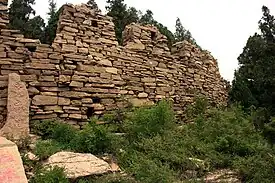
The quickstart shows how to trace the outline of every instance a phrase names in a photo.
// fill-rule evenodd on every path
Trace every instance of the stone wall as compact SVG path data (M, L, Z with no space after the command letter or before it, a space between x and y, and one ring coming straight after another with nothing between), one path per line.
M0 120L5 119L6 101L6 83L8 73L18 73L26 84L29 92L30 100L30 116L32 120L61 118L74 125L83 126L88 118L94 115L101 115L108 111L127 106L127 100L136 106L147 104L151 104L163 98L171 98L174 102L174 107L179 115L183 113L186 105L193 101L194 96L199 93L206 95L213 103L224 104L227 100L226 84L219 74L217 61L206 51L202 51L187 42L176 43L170 52L167 46L167 40L154 26L142 26L135 24L128 25L123 33L124 39L123 46L119 46L115 37L114 26L111 18L93 10L85 5L75 6L68 4L63 6L63 11L60 16L56 37L52 45L40 44L40 40L25 39L18 31L1 28L0 45L0 65L1 69L0 84Z

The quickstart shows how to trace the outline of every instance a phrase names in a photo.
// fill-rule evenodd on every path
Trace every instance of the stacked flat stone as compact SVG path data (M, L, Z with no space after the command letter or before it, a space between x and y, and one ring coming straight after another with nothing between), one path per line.
M182 115L187 104L191 103L198 92L207 96L215 104L225 104L227 99L226 84L219 73L217 62L208 52L200 50L195 46L187 42L177 43L170 52L167 46L167 40L165 36L161 35L157 28L149 25L143 26L136 24L128 25L123 34L123 46L119 46L115 36L114 25L111 18L96 11L83 4L77 5L65 4L60 17L56 37L52 45L41 44L39 40L26 39L17 30L9 30L1 28L0 43L0 66L1 70L0 81L0 121L5 118L7 87L7 74L16 72L26 84L29 92L30 100L30 116L32 120L52 119L60 118L68 123L81 127L87 123L87 119L93 116L100 116L109 111L124 107L130 103L135 106L152 104L164 98L168 98L174 100L174 107L178 114Z
M8 10L8 0L0 0L0 28L6 28L9 23Z

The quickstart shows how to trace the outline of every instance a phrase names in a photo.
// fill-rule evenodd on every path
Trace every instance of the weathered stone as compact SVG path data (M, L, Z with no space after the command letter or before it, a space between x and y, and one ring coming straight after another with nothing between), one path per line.
M27 183L28 181L24 170L23 163L21 159L20 154L17 147L15 143L9 141L3 137L0 137L0 160L1 164L0 169L0 182L3 183Z
M58 113L62 113L63 111L61 106L45 106L44 109L46 111L53 111Z
M69 118L76 119L81 119L82 117L82 115L80 114L71 114L70 113Z
M82 98L91 96L91 95L85 92L68 91L63 91L65 92L61 92L60 91L59 96L63 97L76 98Z
M70 105L70 99L68 98L58 97L58 105L64 106L69 105Z
M28 89L29 95L35 95L40 93L40 91L34 87L29 87Z
M98 175L107 173L112 170L111 169L108 163L98 158L91 154L84 154L68 152L60 152L53 155L47 160L45 164L46 166L50 166L52 167L57 166L65 169L66 174L68 178L75 178L89 176L94 175Z
M108 66L112 67L112 62L106 59L102 59L104 60L100 60L98 63L101 65Z
M37 95L33 98L32 103L34 105L57 105L58 103L58 98L53 96Z
M139 107L144 106L151 105L155 104L153 102L147 99L142 99L132 98L134 99L130 99L130 101L134 107Z
M118 74L118 69L113 67L108 67L107 69L106 67L106 72L113 74Z
M72 81L70 84L71 87L83 87L84 84L82 83L84 82Z
M66 52L77 53L77 47L75 45L63 44L62 47L62 52Z
M147 98L148 96L148 94L146 93L139 93L138 96L138 98Z
M4 126L0 131L0 135L4 136L5 135L18 139L19 138L27 136L29 133L29 97L28 92L24 83L21 82L20 77L20 76L14 73L9 75L8 93L7 106L7 120Z
M91 104L91 107L93 107L95 111L101 111L105 109L105 107L101 104L96 104L98 103L94 104Z
M71 76L67 75L60 75L59 78L59 82L64 83L69 83L71 79Z

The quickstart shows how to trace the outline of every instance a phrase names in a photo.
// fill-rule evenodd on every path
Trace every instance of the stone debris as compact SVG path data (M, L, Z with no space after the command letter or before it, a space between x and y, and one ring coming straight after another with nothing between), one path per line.
M221 169L223 170L218 170L214 172L207 174L204 180L207 183L236 183L240 183L242 182L239 178L237 173L231 170L225 169Z
M35 120L60 118L79 128L87 123L87 119L93 116L100 116L109 111L127 106L131 102L136 106L152 104L162 99L168 98L174 101L174 108L180 118L187 105L193 102L194 97L199 93L204 95L216 104L225 104L227 100L227 84L220 75L217 62L210 54L187 42L181 42L176 44L169 50L166 37L161 34L156 27L148 25L142 26L134 23L127 26L123 34L124 38L123 46L119 46L115 34L113 19L92 9L84 4L79 5L65 4L60 16L55 40L51 45L41 44L38 40L26 39L17 30L0 29L0 129L7 117L7 76L11 73L17 73L26 84L30 98L30 119ZM7 0L1 0L0 5L0 28L6 19L6 13Z
M99 175L107 173L112 171L110 165L106 162L102 160L91 154L85 154L69 152L59 152L49 157L49 159L45 162L44 166L48 166L52 167L57 166L65 169L65 172L68 178L76 178L94 175Z

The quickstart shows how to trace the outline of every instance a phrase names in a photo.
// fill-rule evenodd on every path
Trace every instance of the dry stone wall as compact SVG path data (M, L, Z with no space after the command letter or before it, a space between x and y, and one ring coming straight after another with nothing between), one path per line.
M85 124L88 118L94 115L101 115L108 111L126 106L130 102L136 106L153 103L163 98L171 98L174 102L174 107L179 115L183 113L186 105L193 101L194 96L201 93L209 97L214 104L226 104L227 96L226 84L219 73L217 62L208 52L200 50L187 42L176 43L170 52L167 46L167 40L154 26L144 26L133 24L127 26L123 34L124 38L123 46L119 46L115 37L114 26L111 18L96 11L83 4L75 6L68 4L63 6L63 11L60 16L56 37L52 45L40 44L39 40L26 39L18 31L1 28L0 45L0 65L1 69L0 84L0 121L5 119L7 89L6 86L8 73L18 73L26 84L29 92L30 100L30 116L32 120L59 118L66 120L70 124L81 126Z

